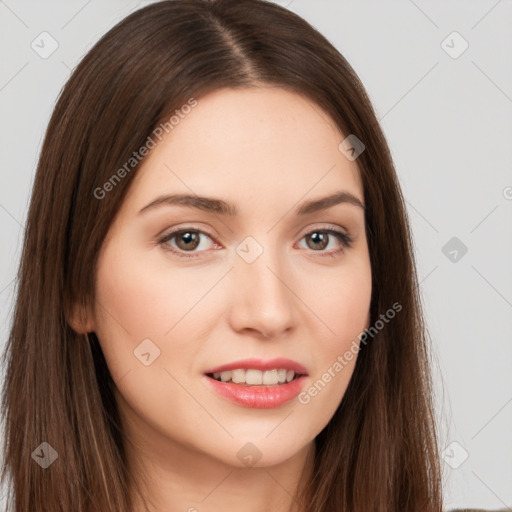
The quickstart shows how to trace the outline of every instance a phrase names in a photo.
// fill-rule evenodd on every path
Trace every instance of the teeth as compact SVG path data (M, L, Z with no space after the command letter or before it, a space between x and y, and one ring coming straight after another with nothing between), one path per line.
M232 375L231 379L233 383L245 383L245 370L241 369L237 369L232 371Z
M245 371L245 382L250 385L262 385L263 375L262 371L254 369L249 369Z
M229 371L217 372L213 374L214 379L219 380L222 382L232 382L237 384L254 385L274 385L281 384L292 381L295 376L295 372L292 370L280 369L275 369L263 371L255 369L234 369L236 370Z
M277 370L271 370L263 372L262 383L265 385L275 385L279 382L278 377Z

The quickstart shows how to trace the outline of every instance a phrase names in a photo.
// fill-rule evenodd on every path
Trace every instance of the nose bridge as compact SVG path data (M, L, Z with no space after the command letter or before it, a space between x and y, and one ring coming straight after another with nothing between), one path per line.
M237 246L233 275L235 289L233 296L231 315L231 320L235 328L240 329L247 328L257 330L269 337L278 334L293 325L294 296L290 289L290 272L285 260L285 254L278 248L270 245L271 236L266 236L264 244L252 237L248 237Z

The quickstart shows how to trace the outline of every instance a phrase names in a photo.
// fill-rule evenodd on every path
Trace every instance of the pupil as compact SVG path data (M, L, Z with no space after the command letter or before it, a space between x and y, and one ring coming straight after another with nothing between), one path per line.
M327 237L325 233L320 232L316 232L310 235L311 239L315 245L320 245L320 247L316 247L322 249L326 247Z
M179 238L178 236L178 245L182 245L185 247L179 247L181 248L188 249L197 247L198 243L198 241L197 234L192 232L183 232Z

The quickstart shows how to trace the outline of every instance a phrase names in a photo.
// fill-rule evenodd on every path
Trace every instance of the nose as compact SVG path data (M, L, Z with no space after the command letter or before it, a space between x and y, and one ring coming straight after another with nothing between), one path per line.
M256 333L261 337L268 338L275 338L292 329L295 325L296 313L295 309L297 298L294 294L293 277L289 267L284 260L284 255L280 255L265 248L262 254L254 261L249 263L237 255L231 275L232 290L229 317L232 328L238 332L246 331Z

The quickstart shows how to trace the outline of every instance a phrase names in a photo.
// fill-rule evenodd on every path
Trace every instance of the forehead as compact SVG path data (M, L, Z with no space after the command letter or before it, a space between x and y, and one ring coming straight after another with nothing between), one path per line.
M328 114L308 98L293 92L274 87L255 87L242 89L220 89L199 98L195 107L184 111L174 118L175 124L144 160L137 172L127 199L138 204L153 199L156 193L180 192L227 198L231 201L270 206L280 203L294 203L306 195L311 197L339 190L346 190L363 200L363 191L357 164L347 159L337 148L344 137Z

